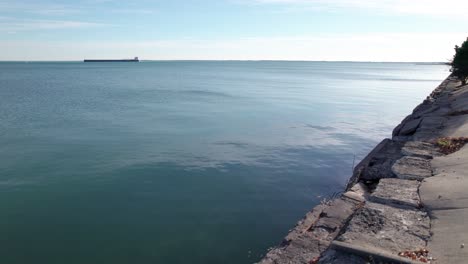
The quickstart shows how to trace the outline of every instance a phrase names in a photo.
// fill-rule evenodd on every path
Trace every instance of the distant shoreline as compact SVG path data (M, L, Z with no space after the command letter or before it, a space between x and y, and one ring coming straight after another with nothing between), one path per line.
M448 62L421 62L413 61L415 62L409 61L332 61L298 60L140 60L140 62L304 62L327 63L403 63L407 64L430 65L446 65ZM20 63L65 63L70 62L83 63L83 60L56 60L52 61L32 60L0 60L0 63L13 63L11 62Z

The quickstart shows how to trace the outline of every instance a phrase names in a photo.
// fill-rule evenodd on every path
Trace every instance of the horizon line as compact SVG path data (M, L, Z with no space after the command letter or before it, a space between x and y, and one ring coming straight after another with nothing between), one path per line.
M262 62L348 62L371 63L422 63L429 64L433 63L442 64L446 64L450 62L436 61L383 61L353 60L293 60L269 59L215 59L149 59L145 60L140 59L140 62L202 62ZM83 60L0 60L0 62L23 62L27 63L32 62L83 62Z

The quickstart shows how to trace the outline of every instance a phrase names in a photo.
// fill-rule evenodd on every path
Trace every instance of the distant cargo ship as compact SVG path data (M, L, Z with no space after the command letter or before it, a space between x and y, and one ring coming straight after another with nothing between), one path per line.
M122 59L114 60L98 59L85 59L84 62L139 62L139 58L137 57L133 58L135 59Z

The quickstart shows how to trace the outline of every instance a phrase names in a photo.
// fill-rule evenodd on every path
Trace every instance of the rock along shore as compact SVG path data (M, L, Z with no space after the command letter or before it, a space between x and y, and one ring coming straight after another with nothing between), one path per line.
M344 264L361 263L468 263L468 147L464 147L452 154L446 155L441 153L440 138L468 137L468 86L463 86L454 78L449 76L407 117L394 129L392 139L385 139L372 150L356 167L344 193L339 197L322 203L314 208L289 232L280 245L270 250L259 263L263 264L278 263L340 263Z

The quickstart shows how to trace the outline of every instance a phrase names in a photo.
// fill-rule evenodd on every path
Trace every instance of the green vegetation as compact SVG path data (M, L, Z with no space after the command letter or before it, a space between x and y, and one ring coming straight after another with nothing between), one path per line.
M451 63L450 62L451 67L451 71L453 75L460 79L462 81L462 85L466 85L466 84L468 77L468 37L467 40L463 42L461 46L456 45L455 48L455 54L453 59Z
M467 143L468 143L468 138L464 137L450 138L452 137L444 137L446 138L441 138L437 139L435 143L439 148L440 152L444 154L450 154L455 152L459 150Z

